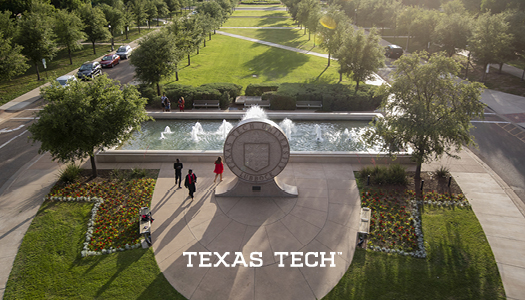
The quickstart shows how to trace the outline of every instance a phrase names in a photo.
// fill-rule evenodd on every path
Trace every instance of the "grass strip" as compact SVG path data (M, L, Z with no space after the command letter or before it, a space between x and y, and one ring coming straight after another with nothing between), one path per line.
M45 201L28 229L14 263L4 294L4 299L156 299L185 299L168 282L157 266L152 249L137 249L105 255L81 258L80 253L85 237L86 226L93 203L65 202Z
M287 11L252 11L242 10L238 10L233 12L232 17L248 16L261 17L282 17L291 18Z
M287 18L230 18L221 26L226 27L295 27L299 25L294 24L293 19Z
M504 290L494 257L485 235L473 211L468 208L434 208L425 204L422 214L423 231L425 237L426 259L421 259L360 249L356 249L351 265L338 284L324 299L485 299L505 299Z
M268 46L236 38L216 34L212 36L212 40L206 42L207 46L200 49L199 54L191 56L191 65L187 66L187 60L181 61L179 65L179 81L175 81L175 75L166 80L162 84L175 83L197 86L205 83L218 82L230 82L242 85L245 89L249 83L278 82L310 82L339 83L338 64L334 62L327 68L327 58L319 57ZM342 84L353 84L353 81L344 78Z
M296 29L292 28L288 29L265 29L223 28L221 31L261 40L274 43L318 53L327 54L328 52L320 47L319 46L320 39L314 35L310 35L310 41L309 39L308 31L304 35L304 29Z

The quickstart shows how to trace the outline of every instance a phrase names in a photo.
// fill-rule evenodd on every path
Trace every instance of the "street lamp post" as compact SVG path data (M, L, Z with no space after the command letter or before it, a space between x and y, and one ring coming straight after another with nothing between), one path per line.
M111 27L111 25L108 25L108 28L110 32L111 36L111 51L114 51L114 42L113 35Z

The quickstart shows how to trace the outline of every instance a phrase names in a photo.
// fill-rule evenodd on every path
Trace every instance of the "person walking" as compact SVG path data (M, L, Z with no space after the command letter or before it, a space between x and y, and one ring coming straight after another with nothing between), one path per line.
M196 186L197 176L193 173L191 169L188 170L188 175L186 175L184 184L187 189L188 187L189 193L189 197L190 195L191 199L194 199L194 194L196 190Z
M180 112L184 112L185 101L183 97L181 96L178 101L178 104Z
M178 188L181 188L181 171L183 167L183 164L178 160L180 159L176 159L176 163L174 163L175 177L175 184L176 186L178 181Z
M218 176L220 175L220 181L223 181L222 176L224 169L223 163L222 162L222 158L219 156L217 160L215 162L215 166L214 173L216 173L215 177L214 182L215 183Z

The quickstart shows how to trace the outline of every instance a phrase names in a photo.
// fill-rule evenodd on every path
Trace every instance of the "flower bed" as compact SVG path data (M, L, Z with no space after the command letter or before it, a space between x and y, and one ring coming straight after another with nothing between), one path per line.
M361 203L362 207L369 207L372 211L370 223L370 232L368 236L368 247L373 250L404 255L409 255L422 258L426 257L420 212L417 205L427 204L437 206L469 206L467 199L461 194L457 195L441 194L433 192L425 193L422 201L416 201L414 190L369 190L361 192Z
M131 249L141 242L137 224L140 207L149 207L155 186L155 179L149 179L137 179L125 182L111 182L107 181L83 184L79 183L74 183L61 188L57 187L53 188L47 198L48 200L71 201L94 201L95 203L92 213L92 217L89 223L84 246L83 256L102 253L110 253L118 250Z

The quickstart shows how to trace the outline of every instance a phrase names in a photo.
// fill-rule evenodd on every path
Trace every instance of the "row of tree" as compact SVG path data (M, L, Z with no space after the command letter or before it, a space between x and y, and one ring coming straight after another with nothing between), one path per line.
M134 55L131 58L131 62L135 67L136 78L143 82L156 85L157 89L157 94L160 95L160 81L164 78L175 74L178 82L178 65L186 55L189 66L191 63L191 54L199 51L200 45L206 46L206 38L211 39L211 33L221 26L227 19L236 4L226 0L219 0L199 3L195 9L196 13L173 20L172 24L163 28L159 31L148 35L139 42L140 47L134 51Z
M363 29L356 31L351 24L351 20L339 5L330 5L326 8L322 8L317 0L284 0L283 3L287 6L288 10L292 17L305 27L305 34L307 27L309 32L320 37L320 47L328 51L328 67L330 64L331 56L335 57L339 64L340 82L344 74L350 77L356 82L355 88L357 92L359 88L359 83L368 79L381 67L384 65L384 49L379 43L380 37L376 30L372 30L366 35Z
M0 80L9 80L27 70L26 58L35 66L38 80L41 80L38 67L43 59L52 60L60 46L67 49L69 54L70 64L72 64L72 52L83 48L80 42L87 40L93 44L93 53L96 54L95 43L111 39L113 49L113 38L117 33L125 31L127 40L129 28L137 25L140 33L140 26L146 23L150 26L154 19L157 18L157 27L160 16L171 16L182 9L180 0L131 0L127 1L119 0L97 1L96 5L82 1L55 1L54 5L44 0L33 0L24 2L28 5L21 5L21 1L12 1L10 8L27 7L22 13L15 13L7 10L0 13L0 57Z
M507 3L506 8L511 8L500 13L494 14L489 10L483 13L473 14L466 9L462 0L455 0L447 2L441 6L440 10L421 7L404 5L401 0L362 0L340 1L342 10L346 16L347 20L335 20L330 15L330 7L323 13L319 4L314 0L284 0L283 2L288 8L290 14L294 20L308 28L310 32L326 35L325 27L331 29L332 26L320 26L318 20L323 24L323 18L335 24L340 27L341 22L350 22L352 17L356 23L358 16L383 29L387 27L392 28L394 37L400 34L407 36L407 44L401 46L408 48L411 39L424 47L429 51L433 49L444 51L450 56L464 50L470 51L477 62L485 66L489 64L500 64L520 58L525 58L525 7L518 2L508 1L501 1ZM488 1L483 1L484 7L490 7ZM332 44L337 42L332 41L327 42Z

